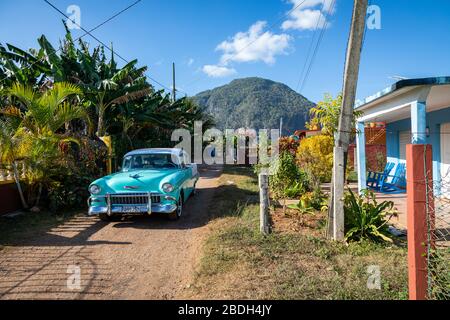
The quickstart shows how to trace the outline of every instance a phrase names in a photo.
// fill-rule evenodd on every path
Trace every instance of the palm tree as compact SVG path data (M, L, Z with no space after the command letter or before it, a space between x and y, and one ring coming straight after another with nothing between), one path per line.
M22 205L24 209L28 209L28 206L25 200L24 194L20 182L20 175L18 169L18 163L20 159L17 153L19 148L20 142L20 138L16 134L18 127L11 121L0 119L0 163L5 163L10 164L13 170L13 174Z
M15 123L14 130L5 131L4 136L6 140L11 137L14 144L1 143L8 148L2 148L2 156L9 159L9 163L15 166L16 157L24 160L27 164L27 179L30 185L38 187L36 206L38 205L43 186L51 184L51 177L62 155L60 149L63 144L76 141L64 132L66 124L73 120L87 117L84 107L72 104L73 98L83 94L77 86L67 83L56 83L53 88L42 93L22 84L16 83L6 92L19 102L19 107L8 107L2 111L3 116L11 123ZM3 151L3 149L11 151Z
M38 40L40 48L26 52L10 45L0 50L0 72L4 71L14 75L8 78L9 83L15 80L41 90L46 90L51 87L54 82L66 81L76 84L83 92L83 99L80 103L85 106L88 117L70 124L71 128L86 133L92 138L95 133L99 136L103 136L108 132L114 134L120 133L122 139L130 141L130 137L138 137L146 144L168 144L171 131L176 128L185 128L192 129L194 121L203 120L208 127L212 122L205 115L203 111L186 98L180 99L174 102L162 91L156 92L146 79L147 67L137 67L137 61L134 60L120 68L114 60L114 54L108 59L104 52L104 48L100 46L90 49L88 44L80 39L78 47L74 42L68 29L65 38L60 44L59 50L55 50L45 36L41 36ZM15 76L22 67L31 66L32 72L26 77ZM126 115L120 112L127 108Z

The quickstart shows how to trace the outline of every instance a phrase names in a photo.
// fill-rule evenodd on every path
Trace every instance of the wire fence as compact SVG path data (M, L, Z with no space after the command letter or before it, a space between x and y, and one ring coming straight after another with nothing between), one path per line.
M427 241L426 245L427 249L427 280L428 278L427 289L428 299L433 300L450 300L450 167L448 173L444 175L438 180L433 181L433 188L428 188L427 192L429 201L427 205Z

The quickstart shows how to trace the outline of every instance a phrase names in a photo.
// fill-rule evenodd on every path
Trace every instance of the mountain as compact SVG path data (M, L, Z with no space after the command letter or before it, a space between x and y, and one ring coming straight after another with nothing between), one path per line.
M197 103L214 117L217 129L236 129L245 127L258 130L261 129L277 129L280 125L280 119L283 118L283 134L292 134L294 131L304 129L305 122L309 120L309 110L315 105L313 103L284 84L265 79L253 77L234 80L230 84L197 94L193 99Z

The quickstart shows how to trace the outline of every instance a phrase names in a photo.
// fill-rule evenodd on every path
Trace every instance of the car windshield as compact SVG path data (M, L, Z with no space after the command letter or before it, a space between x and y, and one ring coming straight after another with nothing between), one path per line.
M124 158L123 165L123 171L127 171L141 169L147 170L148 169L169 169L178 168L178 165L175 160L175 157L172 156L172 154L146 154L144 155L140 155L128 156Z

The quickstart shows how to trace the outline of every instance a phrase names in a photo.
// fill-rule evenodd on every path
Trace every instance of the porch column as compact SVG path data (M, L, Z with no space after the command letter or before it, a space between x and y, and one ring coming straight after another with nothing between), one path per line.
M364 122L357 122L357 137L356 142L357 162L358 184L358 188L360 193L367 188L366 155L365 156L366 151L365 126Z
M415 101L417 102L412 103L411 108L411 118L412 140L412 144L425 144L426 142L426 102Z

